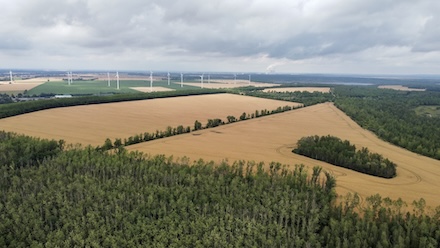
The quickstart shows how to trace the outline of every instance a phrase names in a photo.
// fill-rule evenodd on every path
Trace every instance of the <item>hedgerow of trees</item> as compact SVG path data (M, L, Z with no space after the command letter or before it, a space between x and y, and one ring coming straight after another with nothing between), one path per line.
M218 126L232 123L238 120L233 116L227 116L227 123L218 118L212 119L208 119L205 126L199 121L195 119L193 130L190 126L185 127L181 125L174 127L168 126L165 131L157 130L152 133L146 132L134 135L124 139L118 138L112 142L111 139L107 138L102 146L98 146L96 149L105 151L111 149L120 150L121 147L149 141L153 140L172 136L191 132L208 128L213 128ZM243 113L240 117L240 121L252 118L256 118L272 114L280 113L294 109L296 108L289 106L285 105L287 106L279 107L275 110L269 111L266 109L260 111L256 110L255 113L249 114Z
M3 118L41 110L54 108L72 106L94 104L117 102L127 101L142 100L158 98L173 97L195 95L210 94L225 93L225 90L201 89L196 90L185 90L161 92L144 93L126 94L119 94L103 96L86 96L69 98L59 99L51 99L4 104L0 104L0 118Z
M392 178L396 176L396 164L385 158L381 155L376 153L371 153L368 149L364 147L359 150L347 140L342 141L340 138L328 135L326 136L316 136L309 136L301 138L297 143L297 146L292 152L322 161L370 175L386 178Z
M348 195L335 204L335 179L326 172L323 177L320 167L315 167L310 174L301 164L290 169L278 163L272 163L267 167L261 163L238 161L231 165L225 163L217 164L200 160L191 162L185 158L177 160L163 156L150 157L136 152L107 153L88 147L84 148L78 147L40 149L34 157L32 149L25 149L20 153L9 153L5 156L6 147L17 145L21 147L45 147L39 143L53 142L2 133L0 137L0 156L9 158L0 162L0 247L7 247L235 247L239 246L252 247L438 247L440 240L440 207L428 213L423 198L412 203L413 211L405 212L407 204L400 199L393 200L375 195L365 199L365 204L361 209L358 195ZM15 161L21 156L30 157L22 166L15 166Z

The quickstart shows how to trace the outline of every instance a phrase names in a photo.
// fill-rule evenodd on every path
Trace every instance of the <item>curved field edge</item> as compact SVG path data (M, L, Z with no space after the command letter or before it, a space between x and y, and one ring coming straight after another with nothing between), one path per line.
M270 162L275 161L285 164L304 164L310 168L317 165L330 172L337 177L337 194L344 195L349 192L356 192L363 198L379 193L385 197L390 197L394 199L399 197L408 202L424 198L429 206L435 206L440 205L440 200L437 194L440 190L440 183L438 179L440 175L440 161L419 155L381 140L377 136L361 127L331 103L325 103L264 117L196 132L130 146L126 149L139 151L149 154L163 154L176 157L188 157L195 160L199 158L220 162L224 160L233 161L245 160L263 162L268 166ZM385 179L367 175L295 154L291 152L299 138L311 135L332 135L348 140L358 147L366 147L372 152L380 154L397 164L397 176L392 179Z

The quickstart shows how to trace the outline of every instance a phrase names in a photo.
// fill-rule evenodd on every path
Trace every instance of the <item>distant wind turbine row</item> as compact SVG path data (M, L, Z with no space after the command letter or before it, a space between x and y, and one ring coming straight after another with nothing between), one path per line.
M117 70L115 74L116 82L116 89L120 90L120 80L119 73ZM71 85L73 82L73 74L70 70L68 73L67 71L67 77L68 85ZM153 71L150 71L149 79L150 83L150 92L153 92ZM200 79L200 87L204 89L204 80L205 76L203 72L201 75L196 75L201 78ZM107 83L108 87L111 87L111 81L110 72L107 72ZM184 73L180 73L180 85L182 89L184 82ZM169 86L171 81L171 76L170 72L167 72L167 82ZM234 82L235 85L237 82L237 74L233 74ZM211 76L209 73L207 77L208 79L208 84L212 83L211 82ZM13 81L12 72L11 70L10 72L10 78L11 82ZM248 82L250 86L251 83L251 76L249 73L249 77Z

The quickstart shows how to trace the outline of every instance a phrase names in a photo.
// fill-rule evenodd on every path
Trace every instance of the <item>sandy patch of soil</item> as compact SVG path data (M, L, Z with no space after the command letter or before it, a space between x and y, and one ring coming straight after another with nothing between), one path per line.
M167 88L163 87L151 87L153 88L147 87L130 87L130 89L136 90L142 92L158 92L169 91L173 91L174 89Z
M399 85L381 85L379 86L378 87L378 88L385 89L390 89L404 91L426 91L426 89L419 89L413 88L409 88L405 86Z

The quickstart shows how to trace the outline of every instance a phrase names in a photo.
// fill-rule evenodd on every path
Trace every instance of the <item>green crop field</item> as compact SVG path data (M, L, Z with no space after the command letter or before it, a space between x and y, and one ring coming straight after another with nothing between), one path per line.
M75 95L84 94L97 94L120 93L133 93L139 92L130 88L132 87L149 87L151 83L147 80L120 80L120 90L116 89L116 81L112 80L109 88L107 81L95 81L75 81L70 85L67 84L67 82L47 82L28 91L27 93L28 95L53 94L71 94ZM185 89L185 90L198 88L191 86L185 85L182 87L180 87L180 83L177 84L172 82L168 85L167 81L156 81L153 83L153 87L163 87L172 89L176 90Z

